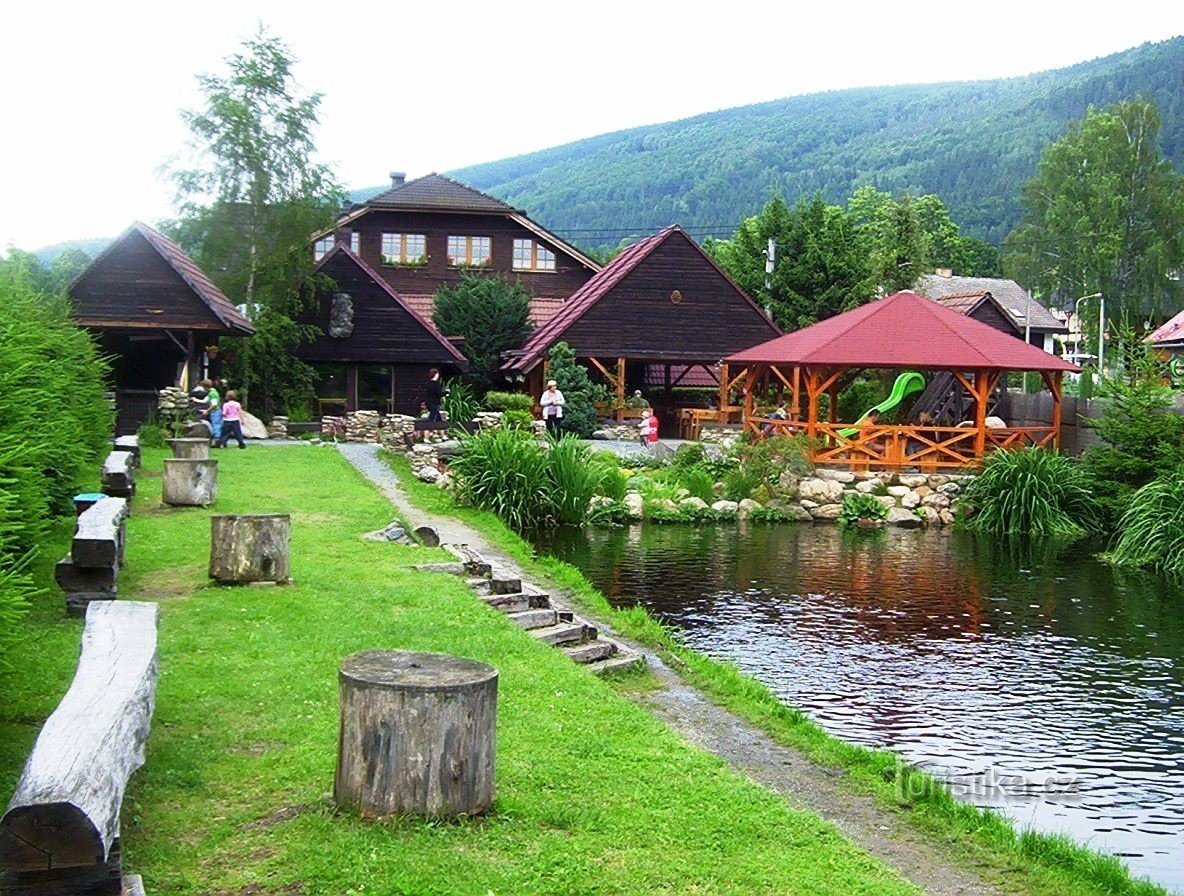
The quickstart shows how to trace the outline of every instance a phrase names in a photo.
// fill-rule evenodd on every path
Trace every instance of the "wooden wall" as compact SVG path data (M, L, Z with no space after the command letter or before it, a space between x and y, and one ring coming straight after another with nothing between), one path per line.
M449 214L374 210L352 223L351 229L359 234L359 255L397 291L412 294L434 294L441 285L452 286L459 282L463 270L447 265L447 237L465 235L491 237L492 262L488 270L521 283L533 296L566 297L583 285L595 273L559 248L548 243L514 221L499 215ZM383 265L381 259L381 241L383 232L425 234L427 242L428 262L420 268ZM514 239L536 239L556 254L555 272L525 272L512 270Z
M625 357L635 360L717 360L782 334L682 233L675 232L564 332L562 338L582 357ZM677 290L677 303L671 296Z

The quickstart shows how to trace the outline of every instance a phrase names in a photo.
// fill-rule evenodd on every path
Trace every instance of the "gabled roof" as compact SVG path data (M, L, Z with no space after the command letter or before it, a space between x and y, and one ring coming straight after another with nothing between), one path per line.
M1184 345L1184 311L1181 311L1148 336L1146 340L1150 344L1163 347L1174 347Z
M532 297L530 301L528 319L534 327L540 326L561 309L565 303L565 299L560 297ZM435 307L435 294L413 294L401 293L400 297L422 318L434 326L433 318Z
M94 271L100 269L135 235L142 237L149 245L185 283L230 335L249 335L255 332L252 324L184 251L175 242L144 223L136 221L91 262L72 282L69 289L70 293ZM87 320L82 314L74 318L78 324L85 326L102 325L103 319ZM154 325L167 328L167 321L163 319L152 319Z
M342 255L353 263L398 306L404 310L453 358L462 369L468 370L468 359L450 342L437 331L429 319L425 319L411 304L406 301L375 271L343 243L339 243L315 265L315 270L319 271L338 255Z
M313 234L313 241L347 225L372 211L443 212L469 214L495 214L509 218L562 251L593 271L599 271L601 267L596 261L528 218L525 212L484 193L443 175L434 173L397 185L360 203L338 218L333 227Z
M1078 367L978 321L951 310L916 293L905 290L731 356L728 363L863 368L1047 371L1078 372Z
M941 302L957 297L981 296L989 293L1019 332L1023 332L1026 326L1036 331L1064 333L1068 331L1066 324L1056 317L1014 280L999 278L948 276L941 274L927 274L920 277L915 292ZM1030 326L1025 318L1030 315Z

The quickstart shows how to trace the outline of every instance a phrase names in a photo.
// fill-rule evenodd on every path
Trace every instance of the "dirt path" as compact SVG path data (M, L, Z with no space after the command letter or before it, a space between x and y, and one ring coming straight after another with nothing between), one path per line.
M745 721L711 702L703 693L686 683L655 655L641 647L630 645L645 655L660 687L637 695L633 698L681 734L688 742L717 755L757 783L782 795L791 805L815 813L841 830L848 838L891 867L928 894L935 896L989 896L1002 893L971 870L958 864L900 818L870 797L849 792L839 781L837 772L816 764L797 751L780 744ZM436 529L443 543L465 544L512 569L514 563L491 547L477 531L454 519L426 513L411 504L390 468L377 455L376 446L349 443L338 445L338 450L388 497L411 526L429 525Z

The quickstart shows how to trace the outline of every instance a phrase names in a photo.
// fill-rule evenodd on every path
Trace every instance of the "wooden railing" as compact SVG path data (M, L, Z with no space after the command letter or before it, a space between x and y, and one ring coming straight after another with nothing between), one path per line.
M813 429L817 444L811 458L816 465L844 465L854 469L915 467L924 470L973 467L980 464L982 458L976 455L976 429L969 427L898 426L867 426L853 432L850 424L817 423ZM1030 446L1051 446L1055 444L1055 428L1048 426L986 429L984 452ZM764 417L751 417L745 422L748 429L762 436L808 434L807 422Z

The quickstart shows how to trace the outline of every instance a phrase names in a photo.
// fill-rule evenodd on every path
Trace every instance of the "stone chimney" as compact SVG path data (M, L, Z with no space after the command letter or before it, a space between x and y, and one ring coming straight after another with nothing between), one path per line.
M390 172L391 184L392 189L403 186L405 182L405 172L395 171Z
M940 277L947 278L952 278L952 268L935 268L935 274Z

